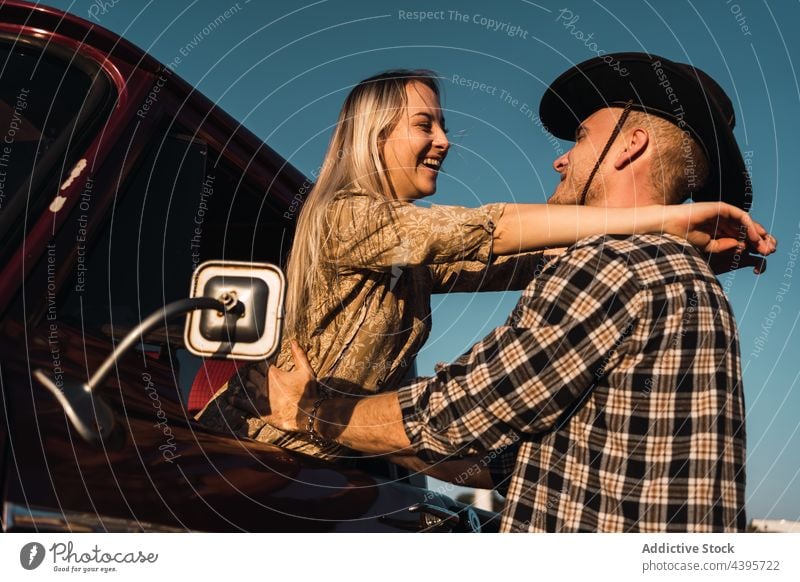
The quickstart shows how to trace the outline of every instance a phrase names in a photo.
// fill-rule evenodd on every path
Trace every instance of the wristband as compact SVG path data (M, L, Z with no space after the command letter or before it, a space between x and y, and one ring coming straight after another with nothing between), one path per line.
M315 426L318 412L323 402L329 399L328 395L323 395L315 401L308 416L306 427L306 431L310 441L315 445L322 448L335 444L335 441L330 441L325 439L316 431Z

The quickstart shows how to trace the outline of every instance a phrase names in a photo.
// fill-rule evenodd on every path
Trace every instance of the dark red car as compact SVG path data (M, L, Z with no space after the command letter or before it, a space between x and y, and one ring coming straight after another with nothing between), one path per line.
M156 309L188 295L191 273L200 262L215 259L282 263L292 239L294 220L310 182L282 157L153 58L111 32L61 11L20 2L4 2L0 8L0 229L0 478L4 531L395 531L496 529L495 514L481 513L424 488L424 480L377 458L330 463L209 431L194 421L186 399L192 387L203 383L202 361L184 349L182 320L169 321L122 358L99 392L113 410L121 434L114 446L89 444L73 429L57 399L31 377L37 367L49 373L56 384L70 378L85 382L125 334Z

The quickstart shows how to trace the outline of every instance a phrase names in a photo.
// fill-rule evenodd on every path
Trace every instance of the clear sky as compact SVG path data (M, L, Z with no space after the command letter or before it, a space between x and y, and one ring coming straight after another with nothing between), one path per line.
M744 270L721 277L739 322L747 411L748 451L748 517L800 519L800 334L797 329L800 304L800 271L795 263L800 250L800 216L797 187L800 180L798 125L800 44L795 28L800 21L800 3L747 0L659 0L591 2L587 0L497 1L295 1L221 0L170 2L119 0L46 0L49 4L88 18L130 40L167 64L179 56L175 70L310 176L319 167L337 112L349 88L362 78L392 67L431 68L441 74L446 114L453 144L434 202L472 206L497 201L544 202L558 181L550 162L571 145L549 139L533 117L546 85L572 64L595 56L598 51L647 51L703 68L725 88L736 107L736 136L751 165L754 184L753 215L779 238L779 248L762 277ZM505 318L517 300L517 292L435 297L433 334L417 360L420 374L430 374L435 362L451 360Z

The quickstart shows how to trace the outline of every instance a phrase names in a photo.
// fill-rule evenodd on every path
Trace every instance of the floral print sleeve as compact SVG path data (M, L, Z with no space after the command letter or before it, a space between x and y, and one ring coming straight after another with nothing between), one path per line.
M439 293L490 291L516 291L525 289L551 258L540 251L496 257L488 264L477 261L464 261L431 265L430 270L434 281L433 292Z
M362 269L386 271L399 267L448 263L465 260L488 262L491 254L492 234L505 206L504 204L491 204L475 209L452 206L419 207L410 203L380 198L364 192L348 192L340 195L331 206L328 215L328 240L324 242L325 258L339 270Z

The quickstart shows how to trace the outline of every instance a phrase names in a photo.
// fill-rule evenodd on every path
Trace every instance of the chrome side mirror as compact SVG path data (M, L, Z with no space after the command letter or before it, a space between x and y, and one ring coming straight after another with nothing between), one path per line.
M209 261L199 265L193 276L190 298L205 297L218 299L226 306L226 311L212 310L194 311L188 315L184 337L186 349L199 357L245 360L262 360L272 355L279 349L285 284L285 280L281 271L273 265L228 261Z

